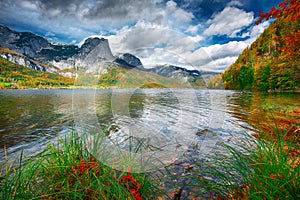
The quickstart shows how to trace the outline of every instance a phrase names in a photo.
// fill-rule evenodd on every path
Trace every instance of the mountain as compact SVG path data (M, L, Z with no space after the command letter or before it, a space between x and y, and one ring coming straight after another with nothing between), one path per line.
M12 30L7 27L0 25L0 46L8 48L26 56L30 58L34 58L37 52L44 48L50 48L51 44L45 39L37 35L27 32L17 32Z
M44 72L46 71L46 67L43 65L23 55L16 52L0 46L0 57L1 57L13 63L25 66L31 69L40 71Z
M81 47L74 45L70 45L54 43L51 43L40 36L26 32L19 32L12 30L7 27L0 25L0 46L10 49L29 59L33 59L41 63L53 65L54 66L61 70L70 69L75 67L78 68L82 68L89 72L97 71L97 67L104 62L113 62L117 63L119 67L130 68L138 67L143 69L142 64L138 58L128 53L120 54L115 57L112 53L107 39L94 37L95 38L87 38L84 42Z
M156 66L150 69L145 69L140 59L133 55L128 53L121 53L115 56L112 53L107 39L94 37L92 38L87 38L81 46L64 44L52 43L40 36L27 32L19 32L12 30L7 27L0 25L0 56L10 62L43 72L51 72L70 77L75 77L82 76L78 79L80 85L85 84L90 81L90 84L97 84L96 77L100 78L100 83L104 73L104 83L106 77L113 77L114 82L121 76L116 76L116 72L120 72L120 74L132 74L127 70L133 70L144 71L135 73L136 74L142 73L145 79L154 80L155 77L160 80L159 83L168 83L164 78L173 79L177 81L168 84L178 88L180 84L186 85L183 87L191 87L198 88L206 85L200 72L196 70L188 70L184 68L170 65L164 65ZM138 76L132 75L130 80L134 77L138 79Z
M72 68L75 66L82 66L84 67L89 66L93 66L104 60L112 61L114 57L111 52L107 39L101 38L89 38L85 40L84 44L80 47L73 45L58 44L52 43L40 36L31 33L25 32L17 32L8 28L4 26L0 25L0 46L5 47L16 52L21 54L30 59L33 59L42 63L46 64L50 64L60 69Z
M201 87L205 87L206 85L204 80L199 70L189 70L185 68L172 65L159 65L157 66L146 70L148 71L162 76L180 80L183 82L187 82L188 83L194 88Z
M274 21L260 36L250 47L244 50L242 54L238 57L237 61L224 72L222 76L225 88L228 89L249 89L266 91L289 90L296 90L300 88L300 19L294 21L290 20L285 16L282 16Z
M158 66L148 69L148 71L161 75L167 77L173 77L177 75L178 74L184 74L194 76L200 76L200 72L196 70L188 70L184 68L172 65L158 65Z
M2 57L0 57L0 89L11 88L17 88L21 89L28 88L45 88L66 87L71 85L74 83L74 79L62 76L58 74L51 73L33 69L22 65L13 63ZM30 63L33 61L24 59L23 61L28 62L32 65L37 65L34 63ZM15 57L18 58L23 58L21 57Z
M136 68L143 70L145 70L140 60L140 59L133 55L128 53L122 53L124 54L119 54L115 59L114 61L119 64L125 68L131 69Z

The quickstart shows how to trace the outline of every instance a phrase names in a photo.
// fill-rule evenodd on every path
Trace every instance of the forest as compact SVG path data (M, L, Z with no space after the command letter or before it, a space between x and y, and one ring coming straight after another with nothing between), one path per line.
M280 3L278 8L272 8L270 12L264 14L260 13L260 18L257 22L257 24L261 23L264 20L276 19L251 46L244 50L235 63L226 70L222 75L222 77L225 89L248 89L266 91L274 91L297 90L300 88L300 48L299 44L300 40L300 5L299 1L285 1Z
M28 88L42 88L61 87L65 87L74 84L74 79L66 77L60 75L47 72L43 72L27 68L27 67L10 62L3 58L0 58L0 89L11 88L23 89Z

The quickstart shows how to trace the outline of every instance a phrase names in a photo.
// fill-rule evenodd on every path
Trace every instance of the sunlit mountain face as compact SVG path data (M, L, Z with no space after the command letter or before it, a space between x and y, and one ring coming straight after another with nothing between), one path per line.
M270 22L264 22L255 26L259 10L269 11L271 7L279 5L279 0L262 1L256 0L199 0L195 1L183 0L166 1L160 0L130 0L126 1L120 0L67 0L63 1L57 0L50 1L42 0L2 0L0 4L0 23L14 30L31 32L39 35L53 42L81 45L87 37L96 37L108 39L113 54L130 53L138 57L147 69L155 65L170 64L187 68L207 71L222 72L226 69L236 60L238 55L248 46L269 26Z

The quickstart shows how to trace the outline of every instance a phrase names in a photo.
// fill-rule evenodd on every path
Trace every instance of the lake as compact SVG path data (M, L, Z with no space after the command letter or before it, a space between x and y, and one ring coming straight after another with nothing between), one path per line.
M101 135L102 143L109 154L115 157L119 153L128 155L132 150L138 158L152 158L144 162L148 164L156 159L166 163L170 163L180 157L191 148L197 146L198 156L205 156L219 144L223 142L227 143L236 142L238 138L243 137L243 133L254 131L253 124L259 124L265 120L264 115L257 114L257 110L300 109L300 93L272 93L264 94L257 92L218 90L170 89L116 89L112 90L96 89L79 89L35 90L0 90L0 106L0 164L5 160L4 149L5 147L10 159L17 157L23 148L25 155L33 155L43 150L49 142L57 142L57 137L64 137L75 130L81 133L89 133L90 141L94 140L96 135ZM106 151L93 143L92 153L98 154L100 149ZM109 164L114 161L105 161ZM299 120L299 115L294 119Z

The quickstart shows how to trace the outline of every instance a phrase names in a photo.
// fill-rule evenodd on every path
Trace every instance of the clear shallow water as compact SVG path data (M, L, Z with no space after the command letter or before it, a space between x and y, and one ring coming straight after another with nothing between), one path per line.
M242 132L248 131L252 128L249 124L249 117L256 108L269 102L300 107L300 93L270 94L265 96L259 93L217 90L167 89L136 89L105 90L86 89L82 90L0 90L0 163L4 162L4 145L10 158L16 157L23 148L26 155L36 154L46 147L47 143L56 141L58 136L68 135L74 129L82 130L93 133L101 134L105 132L108 143L112 141L125 153L131 147L125 139L129 137L139 138L148 143L147 148L155 148L160 150L155 151L155 158L171 161L179 157L192 146L197 146L199 155L209 153L217 143L224 142L230 143L236 138L240 137Z

